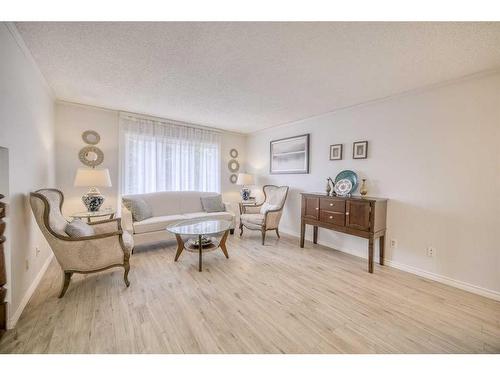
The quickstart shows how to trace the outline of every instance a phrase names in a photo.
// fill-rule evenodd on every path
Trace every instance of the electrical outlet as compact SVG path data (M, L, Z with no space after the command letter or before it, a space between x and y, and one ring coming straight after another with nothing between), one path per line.
M25 259L25 270L28 271L29 269L29 260L27 259Z
M38 257L40 253L40 251L39 247L36 247L35 250L35 256Z
M397 247L397 240L395 239L391 239L390 242L390 247L394 249Z
M426 250L427 252L427 256L430 257L434 257L436 253L436 249L434 247L430 246L429 247L428 246Z

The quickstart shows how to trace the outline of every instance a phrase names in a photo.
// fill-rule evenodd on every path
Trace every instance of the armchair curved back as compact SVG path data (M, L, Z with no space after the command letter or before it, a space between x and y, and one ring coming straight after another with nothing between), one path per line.
M279 207L279 210L282 210L286 200L289 188L288 186L264 185L263 190L265 197L265 202L271 205Z
M68 238L65 229L67 222L61 212L61 209L64 199L63 193L56 189L42 189L30 194L30 204L36 221L42 233L47 241L59 263L63 266L65 263L66 241L61 241L61 238Z
M55 237L61 236L66 237L65 228L68 223L62 214L61 210L64 199L63 193L59 190L55 189L42 189L30 194L30 203L36 220L45 237L49 241L48 235ZM42 230L46 228L46 232Z

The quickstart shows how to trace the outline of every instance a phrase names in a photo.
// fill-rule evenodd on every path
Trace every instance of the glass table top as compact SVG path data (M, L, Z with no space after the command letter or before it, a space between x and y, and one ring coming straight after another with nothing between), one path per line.
M204 221L194 220L187 220L176 224L168 226L166 230L172 233L182 235L206 235L217 234L229 230L231 225L230 221L224 220L208 220Z
M107 216L115 213L114 209L109 208L105 208L98 211L86 211L74 213L69 216L72 217L81 218L86 217L94 217Z

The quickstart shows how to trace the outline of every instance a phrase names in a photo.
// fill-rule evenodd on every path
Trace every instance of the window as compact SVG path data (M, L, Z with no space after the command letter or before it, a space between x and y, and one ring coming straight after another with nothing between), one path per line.
M134 194L161 191L173 191L188 190L214 192L220 192L220 135L216 132L203 129L132 117L124 115L121 119L121 185L122 194Z

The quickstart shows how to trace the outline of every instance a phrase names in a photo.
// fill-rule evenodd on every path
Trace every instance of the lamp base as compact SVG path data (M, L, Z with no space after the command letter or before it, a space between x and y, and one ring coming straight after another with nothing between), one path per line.
M89 212L94 212L99 211L100 208L103 203L105 198L104 197L96 188L91 188L88 193L82 196L82 201L86 207Z

